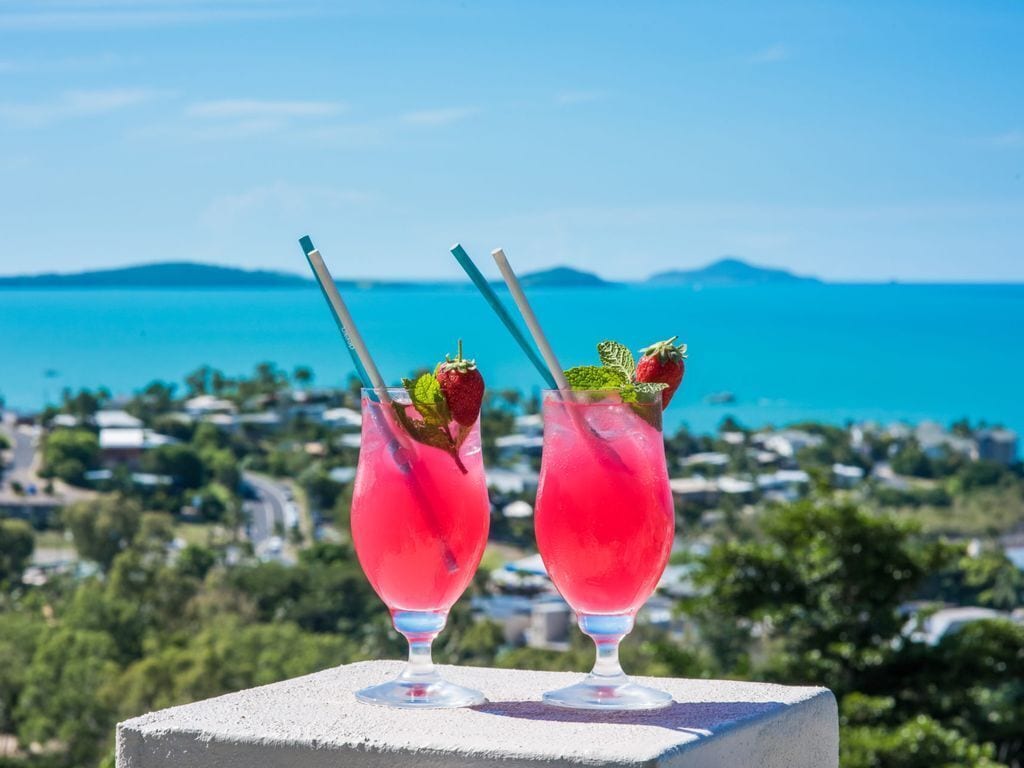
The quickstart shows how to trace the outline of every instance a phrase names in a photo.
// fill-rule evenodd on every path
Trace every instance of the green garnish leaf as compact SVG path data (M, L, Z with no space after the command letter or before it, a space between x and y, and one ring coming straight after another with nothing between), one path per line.
M659 392L668 387L668 384L661 382L636 382L632 385L637 392L644 394L650 394L652 395Z
M619 369L599 366L580 366L567 369L564 373L567 381L574 390L591 390L618 389L629 384L629 377Z
M403 379L403 384L409 393L413 405L426 423L433 425L446 427L451 419L446 401L443 394L439 381L433 373L428 372L421 374L416 380Z
M461 428L455 438L450 431L451 415L439 381L434 373L427 372L414 379L403 378L403 385L409 393L411 404L422 419L413 418L406 410L406 406L397 402L392 402L394 414L404 430L417 442L446 451L451 455L463 473L468 472L459 455L459 449L471 430Z
M632 379L636 368L636 364L632 352L624 345L614 341L608 340L601 342L596 346L603 366L621 371L628 379Z

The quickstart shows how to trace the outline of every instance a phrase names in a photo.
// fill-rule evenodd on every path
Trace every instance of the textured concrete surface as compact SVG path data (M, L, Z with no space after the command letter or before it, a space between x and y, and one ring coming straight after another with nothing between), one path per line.
M638 678L671 692L677 702L667 709L645 713L595 713L553 709L539 703L541 692L579 680L578 674L454 667L442 667L442 674L454 682L482 690L491 702L475 709L414 711L386 709L356 702L353 691L397 675L401 662L379 661L347 665L300 678L145 715L117 726L117 767L122 768L249 768L376 768L385 766L538 768L542 766L676 766L690 768L835 768L838 764L838 726L835 699L827 689L724 681Z

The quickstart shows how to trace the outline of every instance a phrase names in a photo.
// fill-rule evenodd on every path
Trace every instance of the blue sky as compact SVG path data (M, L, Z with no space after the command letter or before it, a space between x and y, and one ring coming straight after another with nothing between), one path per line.
M1024 4L1017 2L814 3L322 2L295 0L0 0L0 273L63 271L150 261L193 260L294 271L305 269L296 239L308 230L339 276L459 277L446 248L459 239L479 259L500 244L520 270L563 263L630 280L661 269L694 267L726 254L842 280L1024 280Z

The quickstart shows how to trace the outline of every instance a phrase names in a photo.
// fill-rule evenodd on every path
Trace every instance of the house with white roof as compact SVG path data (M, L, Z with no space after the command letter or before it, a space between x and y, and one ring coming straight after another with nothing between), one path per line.
M109 429L133 429L142 427L143 424L141 420L123 410L99 410L93 416L93 420L95 424L100 430Z
M107 466L126 464L133 465L137 463L145 452L157 447L177 442L174 438L155 432L149 428L102 428L99 433L99 445L102 463Z

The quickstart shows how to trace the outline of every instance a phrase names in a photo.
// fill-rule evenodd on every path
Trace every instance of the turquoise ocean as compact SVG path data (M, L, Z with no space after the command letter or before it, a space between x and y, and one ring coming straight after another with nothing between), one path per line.
M816 285L712 288L631 286L593 289L533 289L530 296L564 367L595 361L595 343L609 337L635 348L675 334L690 345L686 379L668 414L670 425L685 423L697 431L712 430L727 413L751 427L809 419L840 423L852 419L950 421L964 416L1002 423L1024 434L1024 285ZM205 363L231 374L247 373L260 361L271 361L288 370L299 364L313 367L318 385L340 385L353 371L343 343L316 288L262 290L40 290L0 290L0 392L9 407L26 411L58 399L62 388L106 386L116 394L129 393L155 379L180 382L186 373ZM477 359L489 386L537 389L542 382L483 300L469 287L373 288L346 291L346 298L386 378L393 380L437 361L463 337L467 354ZM707 396L725 391L735 394L735 403L715 406Z

